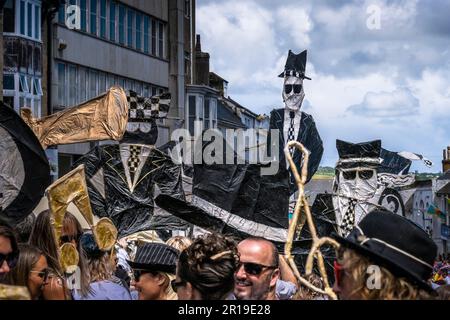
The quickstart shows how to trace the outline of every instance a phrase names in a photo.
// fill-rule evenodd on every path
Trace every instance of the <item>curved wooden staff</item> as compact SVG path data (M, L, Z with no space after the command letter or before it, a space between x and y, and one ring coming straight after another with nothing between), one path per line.
M295 207L294 214L288 232L288 238L285 245L285 256L300 283L314 291L328 296L336 301L338 298L330 286L325 268L324 260L320 248L323 244L327 243L333 245L336 249L340 246L335 240L328 237L318 238L316 229L312 217L309 206L304 193L304 187L307 177L307 171L309 156L310 152L298 141L289 141L284 150L286 158L288 161L296 182L298 188L299 194ZM322 277L324 285L324 290L315 286L303 277L301 275L294 261L292 254L292 248L293 242L296 232L300 232L304 225L305 217L312 237L312 247L307 259L305 270L305 278L312 274L314 258L318 260L319 271ZM302 174L300 176L290 153L289 149L294 147L302 151L303 157ZM301 208L306 216L301 216ZM298 226L300 218L302 218L300 222L300 229Z

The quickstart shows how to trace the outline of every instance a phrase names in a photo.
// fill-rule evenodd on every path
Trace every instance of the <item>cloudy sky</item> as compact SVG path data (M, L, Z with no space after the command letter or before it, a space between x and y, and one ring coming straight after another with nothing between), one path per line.
M304 83L306 96L302 110L313 115L323 140L325 149L322 165L334 166L337 159L335 144L336 138L357 143L382 138L384 148L394 151L409 151L422 154L434 162L434 166L429 169L419 162L413 163L413 170L437 172L441 171L442 150L450 143L450 18L450 0L363 1L283 0L229 0L223 1L197 0L197 33L201 35L203 50L211 54L211 69L229 81L229 96L257 113L268 113L274 108L283 107L281 93L283 82L277 75L283 71L289 48L296 53L308 49L308 61L306 73L313 79Z

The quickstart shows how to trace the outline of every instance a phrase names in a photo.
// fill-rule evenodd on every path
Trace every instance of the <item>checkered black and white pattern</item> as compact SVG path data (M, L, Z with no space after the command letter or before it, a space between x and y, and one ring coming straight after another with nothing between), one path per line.
M343 233L343 236L347 236L354 227L355 221L355 210L357 202L357 200L355 199L349 199L349 202L347 210L344 215L342 220L341 229Z
M290 126L288 132L288 142L295 140L294 133L294 119L295 118L291 117ZM295 148L291 147L289 150L291 154L292 157L295 149Z
M138 96L136 92L129 90L127 93L127 99L129 106L129 122L149 122L154 119L160 119L166 117L170 107L171 99L171 93L164 93L160 95L156 95L150 98Z
M134 174L136 171L140 163L140 159L139 156L143 147L136 145L130 145L130 155L128 161L128 165L131 176L131 179L134 180Z

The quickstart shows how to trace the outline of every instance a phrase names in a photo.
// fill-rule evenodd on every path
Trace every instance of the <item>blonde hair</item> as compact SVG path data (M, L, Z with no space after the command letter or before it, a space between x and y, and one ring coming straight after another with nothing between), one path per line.
M176 292L174 292L172 288L171 281L175 279L176 277L175 275L163 272L158 272L163 275L165 279L164 284L165 288L164 291L166 298L166 300L178 300L178 296L177 296Z
M192 240L186 237L182 236L173 236L166 241L166 244L180 251L180 252L184 250L192 244Z
M367 272L369 266L375 264L367 258L349 249L345 249L341 253L338 261L343 267L346 273L346 277L349 277L349 283L352 283L352 296L354 296L358 299L367 300L424 300L432 298L430 294L414 285L404 278L401 278L393 275L389 270L384 267L380 266L382 284L380 289L369 289L366 283L369 276Z

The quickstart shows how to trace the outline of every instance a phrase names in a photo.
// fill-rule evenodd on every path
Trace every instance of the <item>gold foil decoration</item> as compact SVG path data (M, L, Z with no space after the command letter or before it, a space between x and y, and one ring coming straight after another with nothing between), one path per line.
M338 249L340 244L333 239L328 237L318 238L317 232L314 224L308 203L305 196L304 186L308 175L307 167L308 167L309 152L302 144L297 141L289 141L285 147L284 151L297 184L299 195L296 204L293 217L288 232L288 238L285 245L285 256L300 283L312 290L321 294L327 295L332 299L337 300L337 296L330 286L325 268L324 260L319 247L325 244L329 244ZM312 237L312 247L307 259L305 270L305 277L302 277L295 263L291 251L296 232L300 233L306 221ZM317 259L320 274L324 284L324 290L315 286L310 282L305 279L312 274L314 259ZM299 149L303 155L302 175L300 176L291 156L289 149L293 147Z
M45 150L49 146L103 140L121 140L126 130L129 108L125 91L120 87L114 86L105 93L84 103L64 110L43 118L38 119L33 117L29 108L22 108L21 115L23 119L31 128Z
M110 250L115 244L118 232L111 220L107 218L101 218L95 226L94 220L89 198L85 175L84 165L81 165L76 168L50 185L47 189L47 196L49 204L49 208L52 214L52 224L54 228L56 240L60 238L65 214L70 203L74 203L92 230L97 244L100 249L106 251ZM71 248L69 244L62 246L60 250L60 261L65 270L68 271L78 264L78 252L74 252L75 247Z
M27 288L28 287L20 286L16 286L0 284L0 300L31 300L30 294Z

